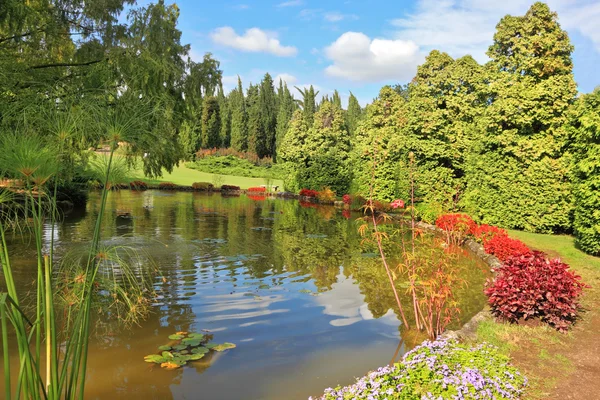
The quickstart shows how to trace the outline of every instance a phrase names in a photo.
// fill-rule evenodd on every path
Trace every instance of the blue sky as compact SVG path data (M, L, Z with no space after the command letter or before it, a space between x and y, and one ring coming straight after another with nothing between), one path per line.
M179 26L183 34L183 42L191 44L191 57L200 61L205 52L211 52L221 62L225 86L229 89L235 86L238 73L245 84L258 82L267 71L274 77L282 77L291 85L303 86L313 84L324 94L338 89L345 98L351 90L363 105L370 102L383 84L408 82L414 75L417 67L430 50L435 49L447 52L455 58L469 53L482 63L486 61L485 51L491 43L496 23L506 14L523 15L532 3L532 0L406 0L392 1L370 0L325 0L233 1L177 0L181 12ZM549 7L558 12L560 25L568 31L575 48L574 55L575 77L581 92L589 92L600 84L600 22L600 0L548 0Z

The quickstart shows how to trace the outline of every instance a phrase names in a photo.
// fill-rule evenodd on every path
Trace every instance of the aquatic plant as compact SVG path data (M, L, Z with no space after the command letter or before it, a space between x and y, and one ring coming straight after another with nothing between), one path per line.
M152 354L144 357L145 362L158 364L163 368L168 370L180 368L188 363L202 359L205 355L211 351L221 352L230 349L236 348L235 344L226 342L222 344L216 344L209 341L213 338L213 335L198 333L178 332L169 336L170 342L167 344L159 347L160 354Z
M494 346L485 343L473 346L450 341L439 340L434 342L426 341L411 351L405 354L402 361L391 366L382 367L357 380L355 384L345 387L327 388L319 399L324 400L344 400L367 399L407 400L420 399L424 400L463 399L518 399L522 396L527 385L527 379L514 367L510 365L508 357L500 354ZM318 400L311 396L308 400Z

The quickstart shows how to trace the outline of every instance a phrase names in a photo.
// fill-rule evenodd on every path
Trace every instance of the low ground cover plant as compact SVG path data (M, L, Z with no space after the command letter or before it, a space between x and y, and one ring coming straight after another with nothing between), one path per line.
M471 217L463 213L450 213L440 215L436 220L435 225L444 231L446 235L447 241L449 243L459 244L469 235L473 234L477 226Z
M328 388L319 399L323 400L378 399L406 399L517 399L521 397L527 385L527 379L516 368L509 364L509 358L500 354L494 346L485 343L473 346L452 341L439 340L434 342L426 341L405 355L402 361L391 366L382 367L357 380L355 384L344 387Z
M522 242L520 240L511 238L506 235L496 234L484 243L484 250L489 254L493 255L503 262L504 262L513 257L518 257L531 254L531 250Z
M492 314L504 320L515 323L520 321L538 318L560 331L566 331L576 320L579 307L579 298L585 286L578 275L569 270L569 266L558 259L548 260L545 254L537 250L517 257L509 257L498 270L496 279L486 288L485 292L492 310Z

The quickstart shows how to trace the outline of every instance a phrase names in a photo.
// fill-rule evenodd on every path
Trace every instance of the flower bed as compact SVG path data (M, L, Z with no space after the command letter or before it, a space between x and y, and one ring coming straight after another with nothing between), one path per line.
M301 189L299 193L300 196L316 198L318 195L319 194L318 191L309 189Z
M527 384L527 379L511 366L507 357L500 354L495 347L488 344L470 346L452 341L439 340L432 342L427 341L406 354L402 361L392 366L383 367L358 380L354 385L326 389L324 395L318 398L324 400L381 399L518 399L522 395Z

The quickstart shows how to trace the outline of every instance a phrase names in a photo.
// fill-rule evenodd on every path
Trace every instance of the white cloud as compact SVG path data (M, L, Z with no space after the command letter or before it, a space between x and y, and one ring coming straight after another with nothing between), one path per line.
M326 12L323 17L326 21L336 23L334 22L339 22L343 20L356 20L360 18L356 15L352 14L344 14L337 12Z
M416 43L412 41L402 40L370 39L367 35L357 32L346 32L333 43L325 49L325 54L333 63L324 70L328 75L356 81L376 81L397 80L404 81L414 77L417 65L424 59Z
M484 54L492 43L496 25L502 17L508 14L515 15L523 15L531 5L531 0L506 0L497 2L476 0L419 0L416 12L405 17L393 20L392 23L398 30L395 37L402 40L412 40L425 50L438 49L445 51L457 58L469 53L481 62L485 62L488 57ZM568 31L577 31L594 42L600 52L600 24L596 21L600 20L600 3L595 0L548 0L549 7L558 13L561 26Z
M278 86L280 79L284 82L287 83L288 87L292 86L297 82L297 78L294 76L290 74L286 73L283 73L276 75L274 79L273 80L275 86Z
M284 57L295 56L297 53L297 48L292 46L282 46L275 33L266 32L258 28L247 29L243 35L238 35L233 28L227 26L215 29L210 35L213 42L225 46L248 52L260 52L269 53L277 56Z
M277 7L281 8L286 7L291 7L300 6L304 4L304 1L302 0L289 0L291 1L286 1L278 4Z

